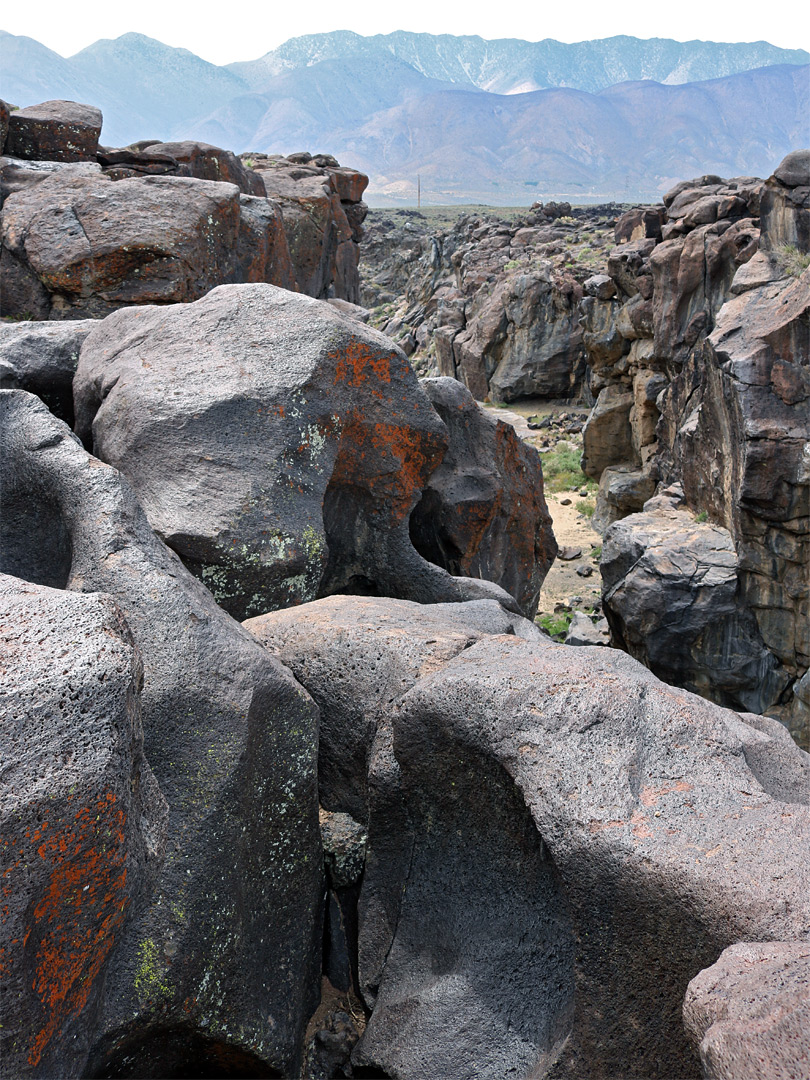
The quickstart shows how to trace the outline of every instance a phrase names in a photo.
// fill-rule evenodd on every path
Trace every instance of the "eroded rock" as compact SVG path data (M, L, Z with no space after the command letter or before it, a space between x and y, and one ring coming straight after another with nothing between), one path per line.
M147 902L163 856L167 830L167 806L144 756L141 711L142 664L121 611L107 594L77 595L0 574L0 712L3 718L4 781L0 801L3 863L2 908L2 993L0 1043L4 1072L27 1077L80 1076L98 1024L104 978L115 958L114 945ZM4 497L4 515L14 511Z
M317 712L311 700L288 672L217 606L210 594L154 535L128 484L118 472L89 455L65 427L36 398L21 391L1 391L0 422L3 513L0 517L0 570L53 589L109 593L120 607L143 659L144 678L141 698L145 754L170 808L164 860L149 900L117 933L92 1031L78 1028L85 1045L93 1039L86 1065L60 1063L58 1075L131 1075L156 1078L224 1056L240 1067L298 1073L303 1031L317 999L323 869L320 857L316 769Z

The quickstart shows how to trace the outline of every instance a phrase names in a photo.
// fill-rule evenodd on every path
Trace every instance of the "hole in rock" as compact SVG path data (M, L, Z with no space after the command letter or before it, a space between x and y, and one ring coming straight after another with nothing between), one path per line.
M70 535L56 500L30 481L30 477L17 477L15 482L4 487L0 523L0 572L37 584L64 590L69 578L73 554Z
M283 1074L249 1051L224 1041L209 1037L198 1031L175 1027L131 1035L108 1053L102 1062L85 1075L93 1080L104 1078L137 1078L141 1080L218 1080L226 1078L280 1078Z

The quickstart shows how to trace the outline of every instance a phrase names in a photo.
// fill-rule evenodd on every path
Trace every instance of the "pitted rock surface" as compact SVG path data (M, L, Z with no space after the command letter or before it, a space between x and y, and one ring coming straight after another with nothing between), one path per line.
M725 950L715 964L703 971L690 982L684 1004L684 1020L687 1031L699 1049L704 1077L708 1080L788 1080L805 1075L810 1065L810 942L738 943Z
M794 798L806 785L808 760L777 724L772 730L661 682L625 654L599 648L568 648L532 639L464 633L457 618L440 627L438 609L338 597L255 621L265 644L278 651L321 705L321 738L329 748L320 766L331 808L368 822L368 849L359 906L360 989L374 1012L352 1060L392 1076L501 1076L511 1067L517 1075L695 1077L700 1069L681 1028L681 1005L688 982L729 944L744 939L796 940L806 936L810 918L808 867L802 853L810 837L810 807Z
M78 431L100 458L121 469L133 486L153 527L212 591L219 603L239 619L339 591L362 591L432 602L491 595L515 604L497 584L452 576L417 555L408 535L408 518L447 445L447 435L403 354L381 335L338 313L330 305L265 285L221 286L196 304L118 312L98 326L84 343L74 387Z
M94 1075L127 1067L130 1075L162 1077L194 1054L260 1063L285 1075L298 1073L304 1028L317 1000L323 872L319 851L316 751L317 710L295 679L232 620L154 534L124 477L86 452L72 434L36 398L21 391L0 391L0 453L3 513L0 517L0 571L56 589L110 593L123 613L144 663L142 706L145 754L170 808L164 860L148 904L118 933L111 953L88 1062L58 1068L59 1075Z
M120 610L108 595L67 593L0 574L0 712L3 728L3 786L0 795L0 828L3 870L0 920L2 973L0 1048L4 1073L29 1077L80 1076L97 1025L104 977L114 959L114 945L147 901L163 856L167 830L167 806L144 756L141 711L142 664Z

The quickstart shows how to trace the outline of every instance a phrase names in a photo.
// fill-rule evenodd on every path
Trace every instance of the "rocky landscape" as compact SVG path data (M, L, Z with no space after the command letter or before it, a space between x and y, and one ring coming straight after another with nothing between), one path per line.
M535 206L517 221L468 216L444 231L373 224L361 263L365 176L325 155L237 156L200 142L98 147L101 118L92 107L50 101L26 110L3 111L0 373L0 693L3 721L0 1055L10 1077L500 1078L789 1080L810 1069L807 980L810 957L810 771L807 674L810 151L791 153L766 180L707 176L678 185L659 207ZM571 474L604 537L599 568L610 642L581 612L562 645L534 622L552 566L575 558L555 540L543 479L554 488L561 440L583 465ZM476 403L484 399L540 410L526 418Z

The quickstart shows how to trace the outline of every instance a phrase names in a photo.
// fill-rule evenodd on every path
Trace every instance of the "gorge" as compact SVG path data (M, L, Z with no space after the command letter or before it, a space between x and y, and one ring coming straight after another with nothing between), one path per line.
M707 174L670 186L659 204L579 206L548 198L511 215L471 210L436 228L422 211L367 211L367 175L327 154L227 151L197 138L100 146L103 117L95 106L55 100L0 112L0 569L3 735L0 1055L8 1075L31 1077L371 1077L721 1078L798 1077L810 1066L810 641L810 150L791 150L763 178ZM544 487L545 446L504 418L523 401L588 410L585 424L567 421L603 540L598 568L610 646L559 644L534 621L558 549Z

